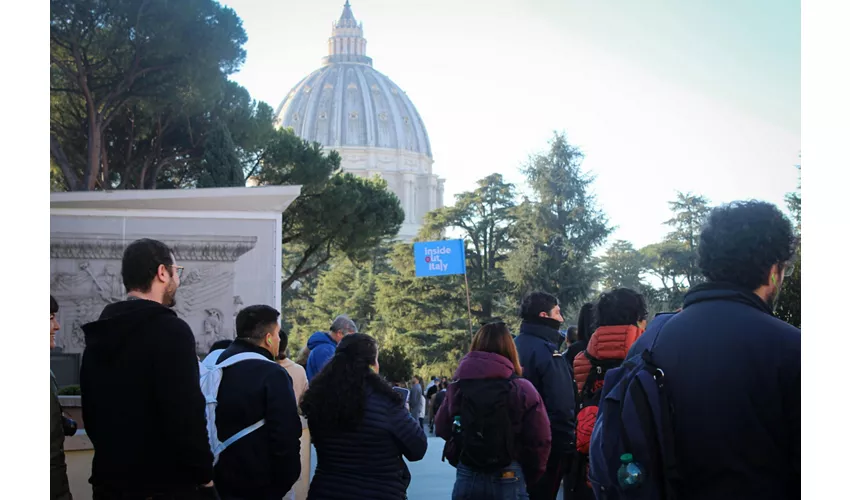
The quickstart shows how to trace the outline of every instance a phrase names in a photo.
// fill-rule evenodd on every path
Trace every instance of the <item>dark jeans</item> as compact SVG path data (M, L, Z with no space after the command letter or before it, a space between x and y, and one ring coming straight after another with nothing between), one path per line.
M550 455L544 475L534 484L528 487L529 500L556 500L557 495L563 478L571 471L572 459L572 455ZM566 498L569 499L569 495L565 492Z
M424 418L418 418L419 424L420 422L420 426L424 431Z
M452 500L525 500L529 498L521 467L516 461L500 472L487 474L475 472L462 464L458 464L452 496Z

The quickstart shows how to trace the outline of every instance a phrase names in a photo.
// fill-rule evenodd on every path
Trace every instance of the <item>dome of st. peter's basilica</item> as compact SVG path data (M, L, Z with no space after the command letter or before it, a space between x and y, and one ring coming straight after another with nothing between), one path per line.
M355 20L350 4L346 1L342 14L332 27L332 35L328 41L329 55L322 59L322 66L299 81L286 96L275 114L278 126L290 127L303 139L320 143L326 148L338 151L341 156L343 171L366 177L378 175L386 180L391 190L398 196L405 213L405 220L398 237L409 241L420 228L425 214L443 205L443 181L432 172L433 158L426 127L414 105L404 92L386 76L373 68L371 58L367 57L362 24Z

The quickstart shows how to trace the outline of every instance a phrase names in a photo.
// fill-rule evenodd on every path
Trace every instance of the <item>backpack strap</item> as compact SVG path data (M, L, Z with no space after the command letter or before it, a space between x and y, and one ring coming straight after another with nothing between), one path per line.
M233 435L218 446L214 452L216 463L219 455L228 447L238 440L257 430L265 424L265 420L261 418L261 420L241 430Z
M225 368L234 364L247 360L259 360L269 362L273 362L264 356L258 353L250 352L241 352L243 353L236 354L219 363L215 363L215 368ZM220 354L216 357L216 361L217 361Z

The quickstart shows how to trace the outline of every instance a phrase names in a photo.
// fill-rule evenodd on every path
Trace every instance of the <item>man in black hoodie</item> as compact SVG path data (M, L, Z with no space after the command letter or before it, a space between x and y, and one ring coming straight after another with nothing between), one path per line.
M270 306L256 305L241 309L236 319L237 339L217 358L219 363L241 353L259 354L267 359L246 359L224 368L218 392L218 403L216 411L216 426L219 440L223 441L263 419L264 425L238 440L222 451L215 467L215 482L222 499L280 500L293 487L301 472L300 440L302 427L290 376L284 368L274 361L279 351L280 337L279 312Z
M178 499L217 498L213 482L213 459L206 430L205 403L199 384L199 371L194 335L187 323L178 317L172 309L183 268L176 265L173 253L163 242L142 238L130 244L125 250L122 261L122 277L129 299L106 306L98 321L83 325L86 341L81 370L82 410L86 431L94 446L91 481L94 499Z
M530 500L555 500L562 479L570 470L575 452L575 395L571 369L565 358L558 349L562 339L559 333L559 328L563 320L557 298L545 292L532 292L524 298L520 312L522 320L520 332L515 341L523 371L523 377L529 380L539 392L546 407L551 426L552 446L545 474L537 483L527 486Z

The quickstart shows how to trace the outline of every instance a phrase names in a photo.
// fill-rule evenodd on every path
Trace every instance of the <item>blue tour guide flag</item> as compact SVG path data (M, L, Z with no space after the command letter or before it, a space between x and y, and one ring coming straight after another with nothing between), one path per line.
M414 243L415 272L417 277L443 276L466 273L465 254L465 248L462 239L446 240Z

